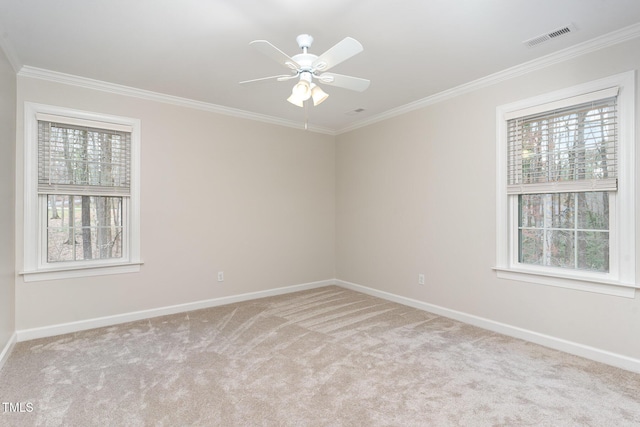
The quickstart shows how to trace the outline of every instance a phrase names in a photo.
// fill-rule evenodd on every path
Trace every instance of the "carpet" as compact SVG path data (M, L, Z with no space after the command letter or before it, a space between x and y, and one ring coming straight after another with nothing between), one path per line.
M492 426L640 426L640 375L632 373L364 294L334 286L320 288L16 344L0 375L0 425L7 426Z

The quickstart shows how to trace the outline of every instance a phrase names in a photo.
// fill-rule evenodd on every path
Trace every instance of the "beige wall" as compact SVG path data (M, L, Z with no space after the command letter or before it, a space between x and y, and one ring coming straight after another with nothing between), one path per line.
M497 106L615 74L640 69L640 40L635 40L580 57L338 136L336 146L336 233L337 239L336 262L337 278L346 281L540 333L640 359L640 298L631 299L499 279L491 269L495 265L496 231L496 110ZM426 273L428 283L422 287L417 284L418 273ZM636 102L636 114L640 117L640 102Z
M333 136L278 126L182 107L24 77L18 77L18 142L23 138L23 106L26 101L141 119L141 255L144 262L140 273L24 283L21 276L17 281L16 294L17 329L22 330L271 289L335 278L334 255L335 242L334 235L335 149ZM17 188L22 189L22 150L20 144L17 153ZM17 236L22 236L22 193L18 190ZM22 269L22 241L18 240L16 265ZM218 270L224 270L225 281L219 284L215 278Z
M15 234L14 215L15 182L14 178L15 164L15 149L16 75L4 54L0 48L0 200L3 200L0 204L0 354L14 334L15 304L14 288L15 284L14 251L14 238Z

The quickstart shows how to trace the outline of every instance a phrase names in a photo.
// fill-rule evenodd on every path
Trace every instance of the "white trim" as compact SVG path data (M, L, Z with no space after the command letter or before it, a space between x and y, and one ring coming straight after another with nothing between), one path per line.
M101 265L81 266L75 266L62 269L43 269L32 271L22 271L17 274L24 276L23 277L24 282L31 282L83 277L98 276L116 274L132 273L139 272L143 262L133 262L131 263L113 263Z
M496 107L496 131L497 135L496 164L496 258L495 270L499 278L523 281L605 294L634 298L636 291L630 288L639 288L635 276L635 235L636 231L635 200L635 90L635 70L633 70ZM619 137L618 192L612 195L612 206L610 218L612 259L610 272L606 274L573 272L569 270L555 275L549 268L521 265L514 259L516 239L508 225L516 222L517 208L507 193L507 128L506 118L512 111L522 111L527 108L610 88L615 86L619 87L618 100ZM559 278L554 281L554 275Z
M336 284L332 278L328 280L318 281L255 292L241 294L163 307L103 317L41 327L20 330L16 331L18 342L76 332L97 328L158 317L230 304L245 301L301 291Z
M509 120L550 111L554 111L565 108L597 101L617 96L619 91L619 87L615 86L614 87L597 90L592 92L584 93L572 97L559 99L548 103L533 105L521 110L513 110L505 114L505 120Z
M336 285L359 292L422 310L505 335L524 340L550 348L609 365L634 372L640 373L640 359L630 357L544 334L458 311L389 293L353 283L336 279Z
M17 341L17 334L18 333L14 332L0 354L0 372L10 355Z
M23 66L17 75L21 77L33 78L105 92L113 94L132 97L210 112L282 126L298 129L304 129L318 133L336 135L332 129L319 126L308 125L306 129L304 124L271 116L246 111L229 107L150 91L69 74L28 66Z
M403 105L336 130L337 135L348 132L419 109L468 93L506 81L562 62L586 54L640 37L640 22L579 44L521 64L455 87L411 103Z
M488 319L375 289L338 279L330 279L255 292L134 312L30 329L17 330L1 355L6 358L15 343L102 327L110 326L162 316L181 313L261 298L280 295L332 285L338 286L387 300L456 320L491 331L531 342L571 354L631 371L640 373L640 360L604 350L502 323Z
M111 123L103 121L96 121L84 119L76 117L63 116L38 112L36 114L36 120L41 121L46 121L58 124L63 124L84 127L95 128L114 131L131 133L133 131L133 127L129 124L123 124Z
M585 278L578 280L574 277L563 277L552 273L545 274L538 271L521 271L513 269L493 268L496 272L498 278L559 287L620 297L631 298L635 298L637 286L634 284L627 284L615 282L608 282L605 280L598 281L592 278Z

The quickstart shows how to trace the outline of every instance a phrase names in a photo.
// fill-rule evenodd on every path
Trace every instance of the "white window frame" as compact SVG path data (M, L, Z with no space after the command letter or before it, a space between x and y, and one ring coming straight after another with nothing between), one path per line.
M497 194L496 236L497 242L495 270L499 278L514 280L631 298L635 298L635 289L640 288L635 280L635 240L636 236L635 211L635 96L635 70L497 107L496 112L497 146ZM521 111L606 89L618 86L618 117L619 121L618 162L618 190L610 193L610 269L608 273L591 272L560 268L537 266L520 263L518 259L518 222L517 195L507 196L507 118Z
M26 102L24 109L25 143L24 148L24 270L20 273L26 282L101 275L139 272L141 263L140 254L140 119L102 114L48 105ZM123 198L123 254L122 258L47 263L46 226L47 207L44 199L48 196L38 194L38 115L44 114L62 117L71 121L75 120L91 123L93 127L103 127L108 129L110 125L128 126L132 129L131 136L131 160L130 195Z

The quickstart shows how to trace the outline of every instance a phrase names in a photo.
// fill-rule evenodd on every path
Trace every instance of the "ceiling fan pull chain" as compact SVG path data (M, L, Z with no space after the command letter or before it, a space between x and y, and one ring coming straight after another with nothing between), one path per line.
M308 102L304 102L304 110L305 114L304 127L305 130L308 130Z

